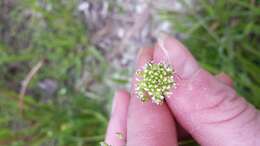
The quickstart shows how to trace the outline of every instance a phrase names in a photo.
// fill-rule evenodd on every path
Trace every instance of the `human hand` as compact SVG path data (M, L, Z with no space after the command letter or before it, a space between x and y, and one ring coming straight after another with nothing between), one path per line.
M179 42L173 38L167 37L157 44L154 49L143 49L139 54L137 64L137 69L142 67L146 63L152 60L157 63L162 62L166 62L172 65L178 75L182 78L177 81L177 88L172 90L172 95L161 105L156 105L150 101L143 103L137 99L134 88L136 83L133 79L132 87L130 96L126 91L118 91L114 98L112 114L105 141L112 146L173 146L178 144L177 136L181 131L176 128L177 123L181 125L199 144L207 146L260 146L260 112L238 95L236 93L232 86L232 80L225 74L214 76L209 73L200 67L188 50ZM118 132L122 133L123 139L118 138L115 134Z

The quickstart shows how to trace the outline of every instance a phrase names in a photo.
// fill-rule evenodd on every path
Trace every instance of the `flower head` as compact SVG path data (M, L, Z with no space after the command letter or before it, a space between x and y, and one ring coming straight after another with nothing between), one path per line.
M104 142L100 142L100 146L112 146Z
M173 76L174 76L174 71L170 66L163 63L160 63L156 64L151 62L146 64L145 65L143 69L136 72L137 80L136 93L138 98L143 102L147 101L151 96L152 102L153 102L157 104L161 104L164 100L164 98L168 96L170 94L170 90L171 88L176 86L176 83Z

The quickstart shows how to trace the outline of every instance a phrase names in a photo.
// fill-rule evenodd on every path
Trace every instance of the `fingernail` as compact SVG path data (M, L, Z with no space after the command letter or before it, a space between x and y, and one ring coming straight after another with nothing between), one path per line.
M113 115L115 111L116 107L117 102L116 104L117 96L118 93L116 92L113 100L112 105L111 115Z
M137 60L139 58L142 53L144 48L140 48L137 55Z
M162 32L158 34L157 39L158 47L163 53L165 57L166 63L168 62L169 58L169 54L167 49L165 45L165 41L169 36L169 35L163 32Z
M170 36L168 34L164 32L159 32L161 33L158 33L157 37L156 37L158 42L163 41Z
M138 61L140 58L140 57L145 49L149 49L147 48L140 48L138 52L137 57L135 60L136 60L135 65L135 69L137 69L138 65Z
M120 100L119 97L120 99L123 91L121 90L117 90L115 93L114 98L112 103L112 107L111 114L113 115L115 112L117 108L118 104L118 100Z

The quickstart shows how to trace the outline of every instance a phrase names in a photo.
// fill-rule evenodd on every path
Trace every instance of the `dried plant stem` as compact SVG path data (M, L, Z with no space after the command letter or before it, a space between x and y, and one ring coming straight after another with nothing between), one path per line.
M42 66L44 62L43 60L42 60L38 62L30 71L24 80L23 80L19 95L19 108L21 112L23 111L24 107L24 97L28 86L33 77L39 70Z

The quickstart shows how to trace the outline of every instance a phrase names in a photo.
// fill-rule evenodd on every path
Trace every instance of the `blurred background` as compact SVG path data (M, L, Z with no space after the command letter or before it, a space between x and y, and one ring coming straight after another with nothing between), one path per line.
M129 89L129 82L133 73L133 68L138 49L147 46L152 46L160 32L165 32L171 34L180 40L187 46L203 67L213 74L224 72L230 75L234 80L235 87L238 93L258 108L260 108L260 11L258 0L163 0L158 1L148 0L0 0L0 145L15 146L94 146L103 140L110 113L111 102L115 89L120 88ZM180 145L193 145L184 140Z

